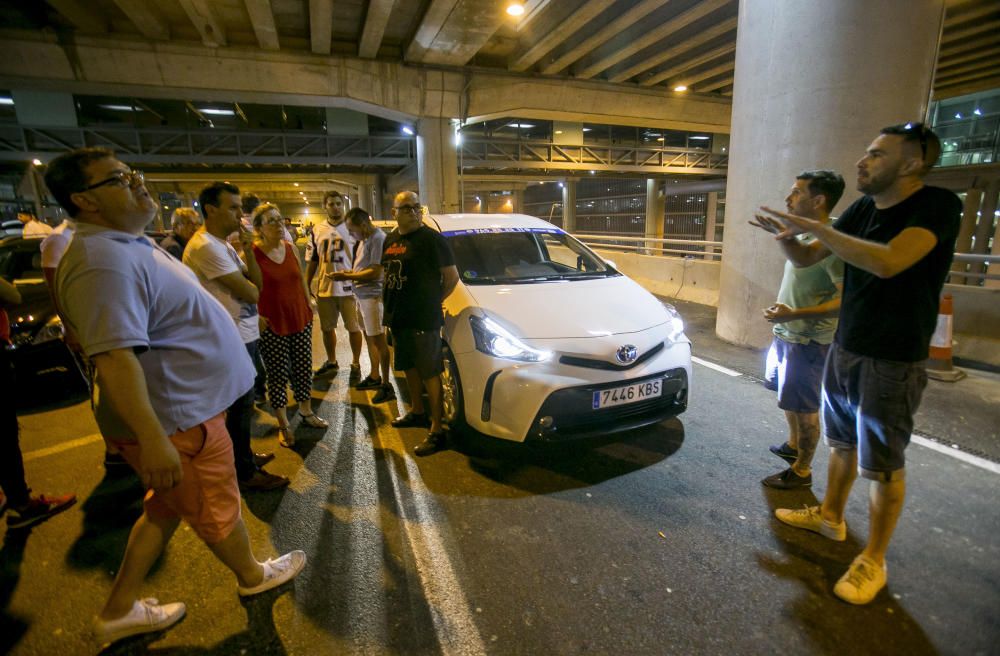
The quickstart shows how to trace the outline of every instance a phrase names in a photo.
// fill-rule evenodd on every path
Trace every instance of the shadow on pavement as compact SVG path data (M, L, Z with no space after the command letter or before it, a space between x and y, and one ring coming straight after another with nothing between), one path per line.
M799 582L802 586L802 593L787 603L786 614L794 618L801 631L801 636L812 643L811 653L837 653L860 636L867 636L868 653L933 654L939 653L920 626L892 596L892 579L870 604L863 606L852 606L833 595L833 587L863 547L865 539L849 528L846 542L836 542L811 532L782 524L773 515L774 509L818 505L819 502L810 490L796 491L781 491L764 488L765 501L770 508L777 546L784 551L785 559L777 559L766 553L758 553L757 560L762 569L781 578Z
M654 425L612 437L559 444L529 444L507 443L483 436L464 434L454 448L467 457L471 468L489 481L531 494L548 494L569 489L587 487L650 467L670 457L680 449L684 441L684 425L676 417ZM471 489L464 487L459 479L448 481L448 488L435 489L435 479L429 479L428 485L436 494L482 496L492 496L480 486Z
M20 618L10 615L7 610L21 577L21 567L28 538L31 532L30 528L16 531L8 530L5 535L3 545L0 549L0 653L10 653L26 632L29 626L27 622Z
M71 567L82 570L95 569L105 572L118 570L131 527L143 513L143 499L145 492L138 477L129 469L115 474L105 473L104 477L91 492L81 506L83 513L82 532L69 549L66 560Z

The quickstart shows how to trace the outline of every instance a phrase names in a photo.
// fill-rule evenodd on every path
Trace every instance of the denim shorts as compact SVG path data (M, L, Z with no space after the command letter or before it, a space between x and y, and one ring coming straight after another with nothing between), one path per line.
M829 352L823 380L822 419L826 443L833 448L857 450L860 474L867 478L884 481L904 479L905 464L904 451L909 443L913 427L913 418L927 383L924 362L902 362L872 358L854 354L833 343Z
M823 372L829 345L811 341L806 344L792 343L775 336L773 346L777 361L777 377L778 407L783 410L797 413L810 414L819 412L820 404L820 390L823 378Z
M395 369L404 371L416 369L421 379L427 380L439 375L443 370L443 364L442 343L439 329L426 331L408 330L393 330L394 361Z

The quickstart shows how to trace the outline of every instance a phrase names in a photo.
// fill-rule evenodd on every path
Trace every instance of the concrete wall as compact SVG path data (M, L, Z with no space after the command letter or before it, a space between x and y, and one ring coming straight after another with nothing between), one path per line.
M954 356L967 360L985 363L995 366L1000 366L1000 288L984 288L961 285L946 285L944 291L953 295L954 329Z
M637 282L656 295L693 302L705 305L718 306L720 263L705 260L643 255L618 251L593 249L603 258L614 261L617 269Z
M718 307L720 266L718 262L695 259L686 260L681 258L643 255L610 250L593 249L603 258L614 261L618 269L656 295ZM954 312L954 357L1000 367L1000 290L962 285L945 285L945 292L952 293Z

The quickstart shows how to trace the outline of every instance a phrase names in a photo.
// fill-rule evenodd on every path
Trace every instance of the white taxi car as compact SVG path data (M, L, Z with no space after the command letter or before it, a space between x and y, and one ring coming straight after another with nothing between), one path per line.
M567 233L540 219L523 215L454 214L425 216L425 223L446 237L454 254L461 283L445 303L445 371L443 377L446 422L454 429L467 425L480 433L510 441L560 441L624 431L661 421L685 411L691 372L691 347L678 314Z

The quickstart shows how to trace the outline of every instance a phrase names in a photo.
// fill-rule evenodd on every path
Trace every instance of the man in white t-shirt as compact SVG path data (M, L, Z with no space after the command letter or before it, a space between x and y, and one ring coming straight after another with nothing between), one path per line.
M262 282L260 269L251 251L252 235L241 229L241 202L239 189L230 183L216 182L204 188L199 194L199 205L205 219L205 226L193 235L185 247L182 261L195 272L205 289L221 303L235 322L245 346L252 360L256 357L259 338L257 303ZM274 454L253 454L250 444L251 420L255 392L251 386L227 411L226 426L233 441L236 467L240 488L244 490L271 490L285 486L290 482L287 478L266 473L259 467L274 458ZM237 231L244 245L242 258L227 241L227 236Z
M37 219L34 215L26 212L18 212L17 217L23 225L22 237L26 239L31 238L44 238L53 232L53 228Z
M344 200L340 193L330 190L324 197L324 207L327 213L327 220L316 224L306 247L306 279L310 289L314 277L319 273L316 295L317 306L327 358L326 362L316 371L316 375L334 374L339 367L336 356L336 328L339 316L348 332L352 356L349 384L354 385L361 381L360 360L363 338L357 314L352 281L333 279L334 272L352 270L352 256L355 240L347 229L344 219Z

